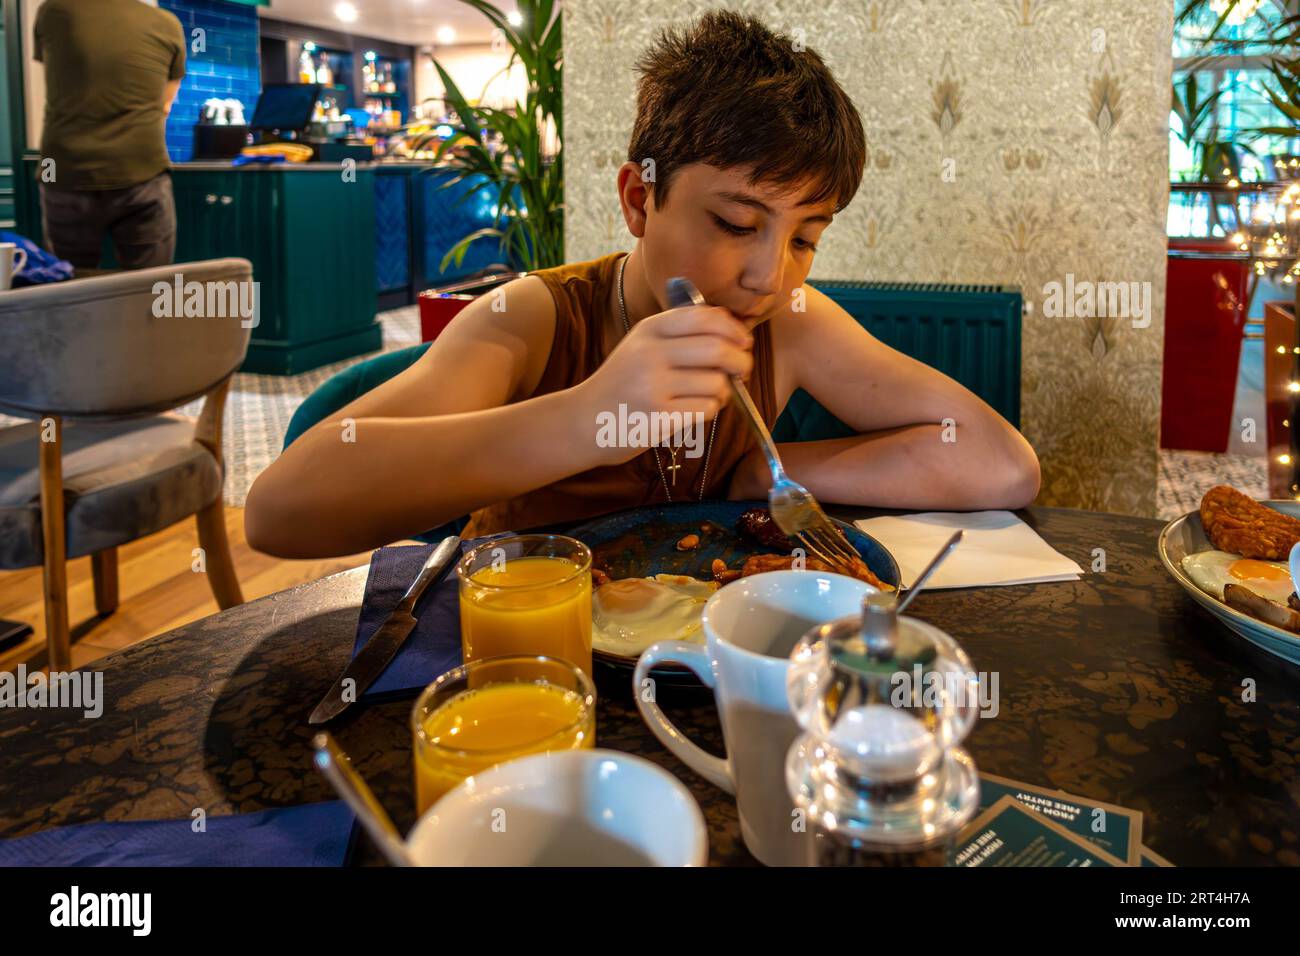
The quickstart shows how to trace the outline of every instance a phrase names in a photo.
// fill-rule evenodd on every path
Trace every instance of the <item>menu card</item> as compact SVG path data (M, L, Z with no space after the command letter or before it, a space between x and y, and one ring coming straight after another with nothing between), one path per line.
M1005 795L970 823L959 836L950 858L951 865L962 867L1068 867L1127 866L1125 862L1072 833L1046 817L1029 809L1013 797Z
M981 810L988 809L1004 796L1010 796L1030 810L1048 817L1076 836L1093 844L1130 865L1140 865L1142 817L1139 812L1111 804L1079 797L1059 791L1035 786L988 774L981 774Z

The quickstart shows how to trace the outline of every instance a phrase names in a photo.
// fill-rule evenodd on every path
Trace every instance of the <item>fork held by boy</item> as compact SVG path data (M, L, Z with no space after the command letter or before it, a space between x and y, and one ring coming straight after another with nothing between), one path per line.
M769 494L769 509L776 524L785 534L795 538L815 557L845 574L853 576L856 564L861 560L842 532L826 515L812 494L803 486L786 475L774 441L742 379L734 374L730 376L735 399L745 413L767 459L773 482ZM708 305L702 295L689 279L674 276L667 281L667 298L671 308Z

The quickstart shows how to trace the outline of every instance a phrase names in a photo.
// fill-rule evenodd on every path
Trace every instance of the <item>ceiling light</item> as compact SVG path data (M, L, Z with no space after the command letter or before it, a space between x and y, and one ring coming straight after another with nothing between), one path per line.
M357 21L359 16L357 9L351 2L338 2L333 8L333 12L337 19L346 23L352 23Z
M444 45L454 43L456 34L453 28L449 26L441 26L436 33L436 38L439 43Z
M510 25L515 26L520 26L523 21L522 15L517 11L509 11L507 14L507 20Z

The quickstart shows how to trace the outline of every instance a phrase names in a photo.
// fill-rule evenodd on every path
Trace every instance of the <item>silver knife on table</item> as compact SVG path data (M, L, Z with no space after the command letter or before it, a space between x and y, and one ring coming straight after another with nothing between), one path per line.
M459 551L460 537L453 535L446 538L434 549L400 602L348 665L340 677L309 717L309 724L318 725L333 719L351 706L380 675L416 626L413 610L416 603L429 586L442 579Z

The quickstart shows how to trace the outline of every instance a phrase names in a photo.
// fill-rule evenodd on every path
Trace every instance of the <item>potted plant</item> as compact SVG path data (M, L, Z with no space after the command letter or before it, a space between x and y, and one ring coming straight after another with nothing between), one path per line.
M1270 136L1288 138L1300 137L1300 16L1291 0L1188 0L1176 19L1176 26L1185 28L1209 11L1216 13L1217 18L1208 33L1199 38L1198 44L1203 51L1191 64L1186 83L1192 83L1190 100L1195 101L1195 70L1216 65L1230 58L1250 56L1263 60L1273 82L1265 86L1266 93L1281 117L1282 123L1247 129L1246 133L1256 140ZM1276 19L1266 31L1259 31L1247 38L1224 36L1225 27L1247 23L1251 17L1262 15L1261 4L1266 4L1274 11ZM1293 179L1300 173L1300 160L1288 153L1266 157L1277 179ZM1175 94L1175 110L1186 125L1187 120ZM1188 112L1186 117L1195 117L1195 112Z
M552 0L517 0L521 23L513 25L504 11L484 0L461 0L485 14L512 51L507 69L521 63L528 81L525 101L503 109L470 101L435 56L433 63L443 84L447 104L454 112L453 135L440 143L434 158L453 174L440 186L446 189L469 180L474 185L459 199L462 203L485 188L498 197L494 225L463 236L444 256L440 268L445 269L452 260L458 267L471 243L490 237L497 238L503 252L520 272L557 266L564 263L562 128L562 60L561 13Z
M1216 90L1203 96L1198 84L1198 75L1191 71L1181 83L1176 80L1173 85L1172 110L1181 122L1176 134L1193 156L1200 180L1213 179L1214 163L1223 161L1225 144L1218 141L1215 108L1224 91ZM1208 123L1210 136L1202 138L1201 133ZM1229 149L1227 155L1232 155Z

